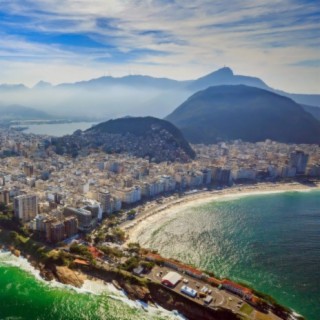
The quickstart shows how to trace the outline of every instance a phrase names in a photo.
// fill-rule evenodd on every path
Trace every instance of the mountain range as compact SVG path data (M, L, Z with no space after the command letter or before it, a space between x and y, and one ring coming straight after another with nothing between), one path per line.
M320 107L320 94L304 94L288 93L269 87L264 81L259 78L241 75L235 75L230 68L225 67L198 79L186 81L179 81L166 78L157 78L139 75L131 75L119 78L107 76L95 79L73 83L66 83L53 86L49 83L41 81L32 88L28 88L23 85L0 85L0 98L3 105L10 105L15 104L31 106L59 117L63 117L76 115L83 117L87 116L94 117L98 120L104 120L121 117L128 115L141 116L152 116L163 118L194 93L212 86L225 85L237 85L241 84L266 90L286 96L302 105Z
M251 87L243 85L225 85L223 86L214 86L198 92L193 95L172 112L166 119L176 125L182 132L188 141L192 143L204 143L208 144L226 140L231 140L240 139L253 142L262 141L269 139L281 142L290 143L297 143L320 144L320 122L307 112L298 104L291 99L269 91L255 87Z
M50 115L45 112L31 108L19 105L15 105L3 106L0 105L0 117L1 121L22 120L40 120L53 119Z

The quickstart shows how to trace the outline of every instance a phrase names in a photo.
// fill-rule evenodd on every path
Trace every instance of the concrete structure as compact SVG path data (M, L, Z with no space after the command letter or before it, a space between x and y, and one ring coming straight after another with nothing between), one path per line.
M250 300L252 296L253 295L251 290L238 284L226 279L223 279L221 283L223 288L224 288L230 291L231 292L236 294L245 299Z
M141 188L138 186L133 186L135 187L124 189L117 189L116 191L116 195L122 202L123 203L128 204L132 204L137 202L141 200Z
M83 232L87 232L91 231L95 224L96 220L92 218L92 213L89 211L82 208L78 208L66 207L64 210L63 214L67 217L74 216L77 218L78 222L78 230L82 231Z
M51 225L51 237L50 242L56 243L62 241L64 238L65 240L65 226L63 222L61 221L57 221L59 222L53 222Z
M38 197L35 195L22 195L14 198L14 216L23 222L27 222L35 218L38 213Z
M28 164L24 164L24 174L25 172L26 176L31 177L34 173L34 169L33 165Z
M305 174L307 165L308 163L309 155L304 153L303 151L296 151L293 153L291 153L290 158L290 166L296 168L297 175L298 174Z
M68 238L76 234L77 234L78 230L78 221L76 217L68 217L64 219L65 233L66 238Z
M162 278L161 283L169 287L174 287L181 281L182 277L181 275L175 272L172 271L170 272Z
M76 214L78 221L78 228L80 231L87 232L91 231L93 227L92 214L91 212L82 208L78 209Z
M10 201L10 195L9 191L4 189L0 189L0 203L4 203L4 204L8 205Z
M98 201L101 205L102 213L106 214L110 214L111 212L111 197L110 192L106 190L103 190L99 192L97 198Z

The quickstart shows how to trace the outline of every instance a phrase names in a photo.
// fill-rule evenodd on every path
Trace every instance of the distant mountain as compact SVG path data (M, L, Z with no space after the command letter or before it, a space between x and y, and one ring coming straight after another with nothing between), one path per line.
M131 75L127 76L121 77L116 77L106 76L95 79L73 83L68 83L59 85L56 87L68 88L75 87L98 88L112 86L124 86L134 88L153 88L165 90L175 88L181 88L189 82L187 81L179 81L166 78L157 78L148 76L138 75Z
M283 91L277 90L273 90L274 92L279 94L290 98L296 102L300 104L301 104L320 107L320 94L301 94L287 93Z
M272 92L288 97L301 104L311 105L320 107L320 94L294 94L275 89L269 86L259 78L247 76L239 75L234 75L233 71L229 67L225 67L218 70L198 79L191 82L187 87L194 92L202 90L212 86L227 85L243 85L265 89Z
M301 105L305 111L306 111L312 115L313 115L313 117L320 121L320 108L318 107L305 105Z
M43 81L39 81L33 88L34 89L44 89L51 88L52 86L52 84L48 82Z
M195 143L214 143L220 140L227 140L240 139L253 142L269 139L282 142L291 143L320 143L320 122L307 112L299 105L290 99L262 89L240 85L235 86L217 86L198 92L192 96L169 115L165 119L176 125L182 132L188 141Z
M53 139L52 143L56 152L61 154L66 153L75 156L84 152L88 152L92 149L99 149L108 153L127 153L139 157L147 157L151 160L156 162L169 161L188 161L196 156L194 152L179 130L169 122L151 117L126 117L101 123L92 127L84 132L76 131L73 135Z
M22 84L0 84L0 92L6 92L21 91L28 90L28 88Z
M197 91L205 89L212 86L227 85L236 85L240 84L257 87L265 89L270 89L263 81L258 78L238 75L234 75L232 69L225 67L218 70L196 80L191 82L191 84L187 87L193 91Z
M54 85L41 81L32 88L28 88L23 85L0 85L1 101L6 104L31 105L39 110L43 110L60 118L79 116L83 117L96 117L102 119L118 118L128 114L133 114L137 116L152 116L160 118L164 117L194 93L212 86L229 85L237 85L242 84L267 90L288 97L300 104L320 107L320 94L292 94L268 86L265 82L258 78L244 75L237 75L227 66L197 79L186 81L179 81L166 78L157 78L141 75L132 75L121 77L106 76L91 80Z
M53 117L48 114L42 111L41 111L31 108L19 105L11 105L9 106L0 106L0 117L2 121L4 120L8 121L15 120L41 120L50 119Z

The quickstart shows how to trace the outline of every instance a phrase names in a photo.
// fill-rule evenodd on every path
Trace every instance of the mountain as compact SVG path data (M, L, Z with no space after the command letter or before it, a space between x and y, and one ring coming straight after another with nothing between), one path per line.
M312 105L320 107L320 94L297 94L289 93L279 90L273 88L269 86L259 78L247 76L239 75L235 75L231 69L227 67L225 67L218 70L198 79L191 82L188 86L189 89L194 92L198 91L203 90L211 86L228 85L243 85L265 89L272 92L288 97L300 104Z
M313 115L313 117L320 121L320 108L318 107L306 105L301 105L305 111L306 111L312 115Z
M46 89L52 87L52 84L48 82L43 81L39 81L33 88L34 89Z
M169 115L165 119L176 125L182 132L188 141L195 143L214 143L220 140L227 140L240 139L253 142L262 141L266 139L289 143L320 143L320 122L307 112L299 105L290 99L268 91L254 87L250 87L242 85L234 86L215 86L196 93L192 96Z
M31 108L19 105L11 105L9 106L0 106L0 117L2 121L4 120L8 121L15 120L40 120L51 119L52 117L48 114L42 111L41 111Z
M195 92L201 90L205 89L211 86L228 85L235 85L240 84L257 87L265 89L270 89L263 81L258 78L238 75L234 75L233 71L229 67L225 67L218 70L196 80L192 81L188 88Z
M166 78L157 78L148 76L138 75L130 75L128 76L120 77L116 77L106 76L95 79L73 83L69 83L58 85L58 87L66 88L75 87L98 88L110 86L122 86L134 88L148 88L163 89L165 90L175 88L181 88L186 85L189 81L179 81Z
M41 81L31 89L21 85L0 85L1 101L5 104L31 105L36 108L54 115L59 118L74 117L74 115L84 118L86 117L104 119L119 118L129 114L137 116L151 116L162 118L174 110L176 106L184 102L189 96L198 91L203 90L211 86L230 85L237 85L242 84L267 90L288 97L301 104L320 107L320 94L292 94L269 87L265 82L258 78L244 75L237 75L227 66L197 79L185 81L179 81L166 78L158 78L142 75L132 75L121 77L106 76L91 80L54 85Z
M90 149L99 149L108 153L127 153L139 157L147 157L154 162L171 161L188 161L195 157L195 153L183 136L179 129L167 121L151 117L126 117L101 123L92 127L84 132L78 130L73 135L52 139L52 143L56 152L61 154L66 153L75 156L84 152L89 152Z
M23 91L28 90L28 88L22 84L0 84L0 92L6 92Z

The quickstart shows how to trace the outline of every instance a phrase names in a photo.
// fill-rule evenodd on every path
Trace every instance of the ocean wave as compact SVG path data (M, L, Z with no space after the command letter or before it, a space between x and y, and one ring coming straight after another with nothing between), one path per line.
M99 280L85 280L83 285L80 289L67 284L63 284L55 280L49 281L44 280L40 275L40 271L33 267L25 257L17 257L8 251L0 250L0 265L18 268L30 274L38 281L49 287L65 290L70 290L82 294L103 295L111 299L135 309L142 310L141 304L137 304L137 302L129 299L127 297L123 292L117 289L111 284L103 282ZM152 318L176 320L183 319L181 316L173 314L172 312L160 307L156 307L148 306L147 310L148 312L148 317Z

